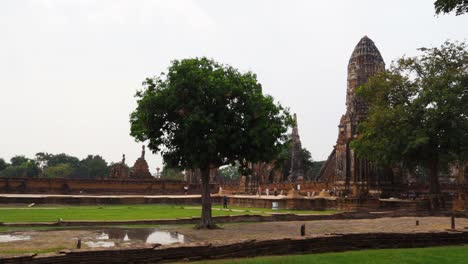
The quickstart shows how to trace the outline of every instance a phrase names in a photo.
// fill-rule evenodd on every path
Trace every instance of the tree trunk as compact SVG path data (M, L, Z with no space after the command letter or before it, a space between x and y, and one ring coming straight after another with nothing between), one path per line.
M440 194L440 188L438 174L438 160L439 159L435 158L428 161L428 165L430 180L429 197L430 201L430 210L436 210L442 207L444 207L443 204L442 198Z
M201 178L202 182L201 183L202 207L202 211L200 223L197 228L204 229L208 229L215 228L217 227L213 224L211 210L211 201L209 181L210 181L210 169L208 168L203 168L205 169L201 169Z
M440 194L440 190L438 174L438 161L437 159L433 159L428 162L428 166L430 179L430 188L429 193L432 194Z

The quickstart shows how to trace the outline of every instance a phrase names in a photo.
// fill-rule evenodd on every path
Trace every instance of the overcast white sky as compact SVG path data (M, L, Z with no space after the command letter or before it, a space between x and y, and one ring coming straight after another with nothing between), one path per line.
M233 1L176 1L60 0L3 0L0 4L0 155L7 160L19 153L32 158L36 152L67 153L82 158L89 154L100 154L109 162L120 161L122 153L127 153L127 161L131 166L140 153L140 145L129 136L129 114L135 107L134 95L144 78L165 71L171 60L199 56L207 56L245 71L250 70L256 73L266 92L298 114L299 130L303 145L310 151L315 160L325 160L336 141L339 120L345 109L346 73L347 63L354 47L363 35L367 35L376 43L388 66L393 59L405 55L416 55L418 47L439 45L447 39L464 40L468 38L468 16L434 16L433 0L409 0L274 1L237 0ZM158 156L146 154L152 173L162 162Z

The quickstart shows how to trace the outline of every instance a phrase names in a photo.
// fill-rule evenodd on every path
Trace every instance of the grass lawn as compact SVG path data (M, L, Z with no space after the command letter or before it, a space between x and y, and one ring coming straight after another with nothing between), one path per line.
M201 206L161 205L119 205L97 206L51 206L44 207L39 206L30 208L26 207L0 207L0 222L41 222L58 221L58 219L69 220L130 220L161 219L170 219L188 217L200 217L201 211ZM241 208L223 209L219 206L214 206L212 212L213 216L237 215L248 214L267 214L271 212L271 209L257 208ZM299 213L333 213L337 211L303 211L279 210L274 212L286 213L288 212Z
M337 253L280 256L270 257L261 257L246 259L240 259L222 260L195 262L193 263L226 264L267 264L271 263L292 264L308 263L319 264L346 264L350 263L369 264L442 264L446 263L453 264L464 264L468 263L468 246L452 246L448 247L417 248L413 249L395 249L373 250L353 251Z

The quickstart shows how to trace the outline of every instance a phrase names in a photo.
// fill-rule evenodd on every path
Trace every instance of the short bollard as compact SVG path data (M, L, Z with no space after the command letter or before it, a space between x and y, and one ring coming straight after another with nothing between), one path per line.
M452 230L456 229L455 222L455 217L452 213L451 218L451 228Z
M420 222L419 224L419 220L416 220L416 226L419 226Z
M304 224L302 225L301 226L300 230L301 236L305 236L305 224Z
M78 239L76 246L77 249L81 249L81 239Z

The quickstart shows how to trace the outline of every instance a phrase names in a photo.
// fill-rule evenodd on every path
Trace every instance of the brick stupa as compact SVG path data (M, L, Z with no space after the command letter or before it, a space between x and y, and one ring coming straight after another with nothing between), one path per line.
M142 149L142 153L140 158L138 158L131 169L130 178L137 179L154 179L149 170L149 167L145 159L145 147L143 144Z

